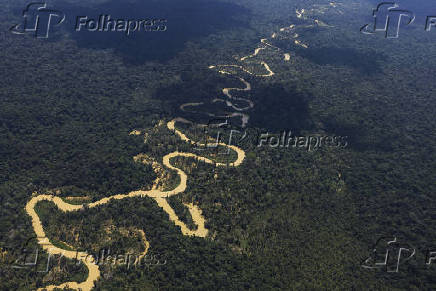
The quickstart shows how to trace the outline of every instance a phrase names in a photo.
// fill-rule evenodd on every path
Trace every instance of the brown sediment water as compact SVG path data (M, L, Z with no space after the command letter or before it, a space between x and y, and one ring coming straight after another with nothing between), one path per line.
M53 195L43 194L32 197L25 207L26 212L32 218L32 226L40 244L44 250L53 255L62 255L70 259L77 259L83 262L88 269L88 276L84 282L67 282L57 286L51 285L40 289L50 290L67 287L78 290L91 290L100 276L100 271L98 267L87 253L64 249L54 246L46 236L40 219L34 208L41 201L49 201L55 204L57 208L64 212L78 211L106 204L113 199L123 199L131 197L149 197L154 199L157 203L168 215L170 220L179 226L183 235L206 237L209 231L205 226L205 219L200 208L193 204L183 203L189 210L194 223L198 226L196 230L191 230L179 218L167 201L168 197L181 193L186 190L188 177L184 171L171 164L171 159L177 157L188 157L220 167L225 166L240 166L245 158L245 152L236 146L219 143L219 145L230 148L238 154L236 160L230 164L218 163L212 160L195 154L175 151L164 156L162 160L164 166L177 172L180 179L179 185L170 191L159 190L157 186L159 179L154 182L152 189L147 191L141 190L132 191L127 194L119 194L104 198L94 202L85 204L71 204ZM228 115L230 117L239 115L242 119L242 127L246 126L250 115L240 112L251 108L255 105L251 100L232 96L229 91L251 91L251 84L241 77L236 77L244 84L246 88L225 88L221 90L228 99L224 100L215 98L213 102L224 101L230 106L239 112L235 112ZM214 65L208 67L211 69L218 69L219 74L234 75L235 73L225 70L225 68L235 68L256 77L269 77L275 74L264 60L257 63L265 68L266 74L256 74L241 65ZM279 33L272 33L272 38L285 38L294 39L294 44L305 48L309 47L298 39L299 35L295 32L292 37L280 35L281 32L291 33L297 26L293 24L287 27L280 28ZM271 44L265 39L260 39L261 47L256 48L252 54L239 58L240 62L256 57L263 49L272 48L281 52L281 49ZM183 133L174 127L177 118L167 123L167 127L184 141L204 147L204 144L197 143L190 139ZM144 251L140 256L145 256L150 246L143 230L139 230L144 243ZM232 100L245 100L249 105L242 109L232 104ZM180 106L180 110L185 111L185 107L195 107L203 103L187 103ZM306 9L295 10L297 18L305 18ZM318 20L314 20L317 26L329 26ZM289 53L284 53L284 60L288 62L291 58ZM139 135L142 131L134 130L129 135ZM336 7L337 3L331 2L330 7Z
M254 108L254 102L247 98L235 97L229 92L234 91L243 91L247 92L251 90L251 84L238 75L238 70L256 77L270 77L275 75L274 71L273 71L265 60L261 60L256 62L251 62L250 65L256 64L262 66L265 73L261 74L257 74L248 69L244 65L230 64L224 64L210 65L208 69L216 69L221 74L228 75L232 75L244 84L244 88L233 87L227 88L223 88L222 92L226 99L215 97L211 102L225 102L228 107L230 107L237 111L224 116L227 117L241 117L241 121L242 127L246 127L249 119L249 115L241 112ZM294 44L303 48L308 48L308 45L299 40L299 34L294 31L300 27L314 27L314 25L298 25L292 24L288 26L280 28L278 32L273 32L270 39L292 39ZM282 49L270 43L267 38L261 38L259 47L255 48L253 53L239 58L238 62L245 62L259 55L260 52L267 49L273 49L281 53ZM195 107L204 104L203 102L183 103L179 108L186 113L186 107ZM295 12L297 17L306 19L305 15L308 11L304 9L299 10L297 8ZM247 106L243 107L236 106L234 101L243 101L247 103ZM289 62L292 56L288 53L283 53L284 61ZM315 19L314 24L328 27L328 25L319 20ZM336 3L332 2L328 5L319 5L319 7L329 6L336 7ZM202 112L202 114L206 114L212 117L216 116L215 114Z
M127 194L119 194L103 198L97 201L91 203L78 205L67 203L59 197L47 194L43 194L32 197L25 207L26 212L32 218L32 225L35 233L38 238L38 242L44 250L53 255L62 255L67 258L72 259L77 259L83 262L88 269L88 275L85 281L80 283L76 282L67 282L60 285L50 285L40 289L52 290L56 288L62 288L67 287L79 290L91 290L94 286L95 282L100 276L100 271L98 267L87 253L64 249L54 246L47 237L39 217L35 210L35 206L41 201L48 201L54 203L60 211L67 212L85 210L85 206L91 208L109 203L113 199L123 199L131 197L152 197L162 209L169 215L169 219L181 228L181 232L185 235L201 237L206 237L209 231L205 226L205 220L200 209L196 205L190 204L184 204L189 210L195 224L198 226L196 230L189 229L179 218L172 207L168 203L167 198L186 191L188 176L184 171L176 167L171 164L171 159L177 157L188 157L220 167L225 166L239 166L243 161L245 157L245 152L241 149L235 146L220 143L219 145L229 147L237 153L237 159L233 162L229 164L221 163L217 163L210 159L191 153L180 152L176 151L168 154L163 157L163 165L168 168L176 171L180 179L179 185L175 188L169 191L162 191L155 188L154 186L152 190L146 191L140 190L132 191ZM183 133L175 128L176 119L167 123L168 129L172 131L184 141L194 144L195 142L191 140ZM144 242L144 252L140 255L144 257L150 246L146 239L144 231L139 231ZM203 146L205 145L197 142L197 146Z

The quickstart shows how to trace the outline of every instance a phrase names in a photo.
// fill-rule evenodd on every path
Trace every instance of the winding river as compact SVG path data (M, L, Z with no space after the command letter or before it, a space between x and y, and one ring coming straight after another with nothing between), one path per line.
M54 195L44 194L33 196L25 207L26 213L31 217L33 229L37 237L38 242L46 252L52 255L62 255L67 258L81 260L88 269L88 276L84 282L66 282L57 286L51 285L40 289L50 290L67 287L79 290L91 290L100 276L100 271L98 266L87 253L63 249L54 245L47 237L40 219L35 210L36 205L42 201L48 201L55 204L57 208L64 212L78 211L110 203L113 199L118 200L134 197L148 197L154 199L159 206L168 214L170 220L179 226L183 235L206 237L208 233L202 211L196 205L189 203L183 203L189 210L194 223L198 226L196 230L189 229L185 223L180 220L173 208L169 204L167 198L186 191L188 176L183 170L172 165L171 159L177 157L187 157L220 167L229 166L236 167L242 164L245 158L245 152L236 146L219 143L217 144L229 148L237 153L237 159L229 164L219 163L207 158L190 153L176 151L163 156L162 163L166 168L176 171L180 179L180 183L173 190L163 191L157 189L158 178L154 183L152 189L148 191L140 190L132 191L126 194L119 194L104 198L91 203L71 204ZM250 99L232 96L231 91L242 91L246 92L251 90L251 84L239 76L234 76L244 84L244 88L223 88L222 92L226 99L214 98L211 102L225 102L227 106L236 111L227 115L227 117L241 116L243 128L247 124L249 117L244 111L253 108L254 104ZM239 70L257 77L270 77L275 74L264 60L257 62L265 69L265 74L256 74L241 65L213 65L208 68L217 69L220 74L235 75L235 73L226 69L230 68ZM271 35L271 39L280 38L293 40L294 44L305 48L309 47L298 39L299 35L295 32L296 26L290 25ZM255 49L252 54L239 58L241 63L257 56L262 50L269 49L281 51L281 49L269 43L268 39L264 38L260 40L261 46ZM174 133L183 141L200 146L205 146L204 144L196 143L175 127L176 119L167 122L167 128ZM180 106L181 111L186 111L187 107L199 106L204 103L199 102L195 103L186 103ZM145 246L144 256L150 245L147 241L143 230L139 230ZM328 26L322 22L315 19L311 25L304 27ZM306 9L296 10L297 18L305 18ZM288 53L283 53L284 61L289 61L292 56ZM242 101L247 104L243 107L237 105L234 101ZM330 7L336 7L334 2L330 2ZM212 113L205 113L210 116L216 116ZM132 133L136 135L141 132L133 131Z
M52 255L62 255L67 258L72 259L78 259L84 263L88 269L88 276L86 280L80 283L74 282L67 282L57 286L53 285L47 286L41 289L53 290L55 288L62 288L67 287L79 290L91 290L94 286L95 281L100 277L99 267L93 261L89 255L85 252L79 252L60 248L54 245L47 237L39 217L35 210L35 206L41 201L49 201L55 204L57 208L64 212L78 211L86 208L91 208L109 203L113 199L119 200L131 197L148 197L153 198L162 209L169 215L169 219L181 228L182 234L187 235L201 237L206 237L208 231L205 227L205 220L200 209L196 205L189 203L184 204L189 210L195 224L198 226L196 230L189 229L179 218L172 207L169 204L167 198L186 191L188 176L184 171L176 167L171 164L171 159L177 157L189 157L219 167L228 166L224 163L217 163L212 160L195 154L175 151L164 156L162 161L164 166L168 168L176 171L180 179L180 184L170 191L161 191L153 187L153 189L148 191L138 190L130 192L127 194L119 194L103 198L97 201L90 203L77 205L68 203L58 197L51 195L43 194L32 197L25 207L26 212L31 218L34 231L37 237L38 242L46 252ZM183 141L200 146L206 146L201 143L196 143L175 127L176 119L167 123L167 128L172 131ZM235 146L218 143L222 146L228 147L237 153L237 160L227 165L235 167L241 165L245 157L245 152L241 149ZM145 241L146 246L145 253L148 249L149 243ZM141 229L143 236L143 240L145 240L145 234Z

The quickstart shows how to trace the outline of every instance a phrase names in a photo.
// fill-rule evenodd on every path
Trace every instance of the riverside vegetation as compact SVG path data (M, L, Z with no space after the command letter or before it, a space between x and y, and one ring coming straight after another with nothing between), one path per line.
M28 269L15 269L10 266L20 255L22 245L33 233L32 221L24 209L35 191L62 198L82 196L89 204L117 194L136 190L149 191L156 178L162 179L162 191L171 190L181 182L174 171L158 175L151 163L137 163L131 158L145 152L154 162L175 151L214 157L214 152L197 153L192 145L171 134L161 120L169 121L178 115L202 124L205 118L179 109L182 104L208 101L213 96L223 96L222 88L242 87L239 79L208 69L212 64L236 64L241 57L252 54L261 39L292 23L306 24L295 12L296 5L329 26L300 31L301 40L308 48L275 39L271 43L289 54L289 58L273 50L264 50L258 53L275 74L269 78L241 75L251 86L250 92L233 92L235 97L248 98L256 105L248 110L250 131L279 132L287 128L302 136L314 134L348 136L348 146L340 151L326 148L311 152L262 147L257 148L251 134L237 145L247 154L239 167L216 167L207 163L197 163L188 157L174 157L170 163L190 176L185 191L167 201L185 226L195 232L196 224L186 204L195 204L202 212L208 232L205 238L182 235L180 229L151 197L136 197L114 201L82 211L62 212L52 203L43 201L35 207L47 237L55 244L63 243L93 252L109 247L113 253L144 252L144 241L137 229L144 229L150 252L163 254L167 262L163 267L127 269L102 265L95 289L208 289L378 289L417 290L435 288L434 266L422 267L423 257L401 266L399 274L363 269L360 264L371 254L373 243L382 236L394 236L410 245L430 247L435 243L434 219L436 186L434 180L436 138L434 69L436 62L432 55L433 34L411 27L397 41L359 34L358 29L367 22L375 5L366 1L339 3L336 10L322 10L327 1L276 1L272 3L235 0L233 4L242 7L239 26L225 27L184 40L183 45L174 47L160 60L153 59L138 47L128 55L128 48L105 50L62 32L49 42L3 33L0 48L2 68L0 107L0 248L0 288L28 290L70 282L85 282L89 272L70 259L65 269L52 267L46 273ZM1 7L0 25L5 30L18 20L12 12L23 8L15 3ZM195 129L182 124L179 129L194 140L199 140ZM220 115L227 108L208 105L203 109ZM131 63L137 53L141 62ZM129 135L133 128L141 135ZM40 247L33 241L29 248Z

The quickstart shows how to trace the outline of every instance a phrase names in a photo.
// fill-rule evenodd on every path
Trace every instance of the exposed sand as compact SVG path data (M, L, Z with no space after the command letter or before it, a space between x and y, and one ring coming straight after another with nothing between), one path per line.
M130 197L149 197L154 198L159 206L169 215L169 219L179 226L184 235L203 237L207 237L208 231L205 227L205 220L200 209L196 206L192 204L183 204L189 208L194 223L198 226L197 230L191 230L179 219L174 210L168 203L167 198L185 191L188 177L184 171L172 165L171 164L171 159L180 156L193 158L200 161L218 166L227 166L227 164L221 163L216 163L210 159L192 153L176 152L178 151L167 154L163 158L163 165L168 168L176 171L180 179L180 183L175 189L168 191L157 190L154 186L152 190L146 191L141 190L133 191L127 194L117 194L91 203L78 205L70 204L64 201L60 198L52 195L42 194L31 198L24 208L31 218L34 231L42 248L50 254L57 255L61 254L70 259L79 259L88 267L88 277L83 283L71 282L67 282L57 286L51 285L40 289L52 290L55 288L61 288L68 287L73 289L90 290L94 287L94 283L100 276L100 272L98 266L90 258L86 252L80 252L62 249L53 245L46 236L41 222L35 210L36 204L41 201L49 201L55 204L60 210L65 212L76 211L85 209L85 205L90 208L106 204L113 199L124 199ZM245 152L241 149L235 146L219 143L219 145L229 147L237 153L237 158L234 162L229 164L229 166L239 166L243 161L245 157ZM182 140L193 144L195 143L175 127L176 119L167 123L168 129L175 132ZM147 240L144 232L140 230L141 236L144 242L144 251L141 256L145 256L150 246ZM197 146L204 146L204 144L197 144ZM139 155L134 158L138 159Z
M143 258L147 253L150 246L150 243L147 241L146 236L144 231L140 229L137 230L141 237L144 243L144 249L143 253L139 256L139 259Z
M263 66L267 73L261 74L257 74L240 65L232 64L209 65L209 69L218 69L219 74L234 75L245 85L245 88L223 88L221 92L227 97L226 101L220 98L214 98L213 102L221 101L226 102L226 106L230 107L239 112L248 110L254 108L254 103L248 98L239 98L232 95L230 91L251 91L251 84L241 77L235 75L238 74L224 69L227 68L238 69L253 76L260 77L270 77L275 74L265 61L261 60L255 64ZM273 32L270 39L275 39L279 38L284 39L292 39L295 45L300 46L304 48L308 48L308 45L301 42L298 38L300 34L293 32L297 27L294 23L288 26L280 28L278 32ZM280 48L269 43L267 38L263 38L259 40L261 46L256 48L252 54L239 58L240 63L246 61L259 55L261 51L271 48L277 51L283 51ZM245 127L249 118L249 114L239 115L233 115L234 116L241 116L242 120L242 127ZM305 8L300 10L296 9L297 18L303 18L306 12ZM234 104L233 100L242 101L246 102L248 106L240 107ZM180 108L184 111L184 106L196 106L198 103L185 103ZM290 61L290 53L284 53L284 61ZM327 26L326 24L318 20L314 20L316 24L322 26ZM298 25L298 27L305 27L304 25ZM227 115L231 117L232 115Z
M138 130L134 130L130 132L129 135L140 135L141 133L142 132Z
M66 196L68 197L64 197L64 199L71 200L88 200L91 198L88 196Z
M181 228L181 232L185 235L191 235L201 237L207 236L208 231L205 227L205 220L200 209L192 204L184 204L190 211L193 221L198 226L197 230L191 230L179 219L174 210L168 203L167 198L185 191L188 177L184 171L171 165L171 158L182 156L191 158L218 166L227 166L227 164L215 162L207 158L192 153L176 152L168 153L163 158L163 166L176 171L180 179L180 183L175 189L168 191L160 191L154 183L152 190L146 191L141 190L133 191L127 194L119 194L104 198L96 202L78 205L70 204L55 196L44 194L32 197L25 207L26 211L31 218L34 231L38 238L38 242L49 254L62 254L68 258L81 260L88 268L88 277L83 283L67 282L57 286L51 285L40 289L50 290L67 287L79 290L91 290L94 286L95 281L101 276L98 266L91 260L86 258L88 254L84 252L78 252L59 248L53 245L46 236L39 218L35 211L36 204L41 201L49 201L53 203L61 210L65 212L83 210L85 205L90 208L106 204L113 199L124 199L130 197L150 197L156 200L157 204L169 215L169 219ZM241 77L236 77L244 84L246 88L226 88L222 89L223 94L229 99L224 101L238 112L253 108L253 102L246 98L236 98L229 92L233 90L240 91L251 91L251 84ZM256 74L240 65L215 65L209 66L210 69L219 68L235 68L254 76L261 77L269 77L274 75L268 64L264 61L257 62L268 72L264 74ZM253 54L240 58L239 62L255 57L263 50L269 47L281 52L281 49L267 42L267 38L260 40L262 46L255 49ZM239 166L245 158L245 151L235 146L219 143L219 145L231 148L237 153L237 159L228 166ZM175 128L176 119L167 123L168 129L173 131L184 141L194 144L185 134ZM294 39L294 44L307 48L308 46L297 39L299 35L295 32L292 37L280 35L279 33L273 33L270 38L283 38ZM142 257L146 254L150 246L144 232L140 230L141 236L144 242L144 251ZM248 114L236 112L228 116L241 116L244 128L249 118ZM248 103L247 107L241 108L233 104L231 100L242 100ZM280 28L280 32L290 33L297 27L293 24L287 27ZM305 18L306 10L295 10L297 18ZM185 107L200 105L202 103L188 103L181 105L180 110L185 111ZM235 74L224 69L218 69L219 73L230 75ZM290 61L290 53L284 53L284 61ZM329 26L318 20L314 22L319 26ZM140 135L141 131L133 130L130 135ZM330 6L336 7L335 3L331 1ZM215 97L214 102L223 100ZM196 144L201 146L205 144ZM154 182L158 183L159 179Z
M84 206L78 205L74 205L63 202L59 197L55 197L51 195L39 195L33 198L26 204L25 211L31 216L33 228L37 237L38 242L44 250L53 255L62 255L70 259L74 259L76 258L82 261L88 268L88 277L83 283L69 282L56 286L50 285L40 289L52 290L55 288L63 288L67 286L74 289L90 290L94 287L94 283L100 276L99 267L88 259L86 259L87 255L85 252L80 252L61 249L53 245L46 236L39 218L34 209L36 204L41 201L45 200L54 202L58 208L64 211L74 211L82 208Z
M197 102L195 103L187 103L183 104L179 107L182 111L186 112L185 107L193 107L198 106L203 104L203 102Z

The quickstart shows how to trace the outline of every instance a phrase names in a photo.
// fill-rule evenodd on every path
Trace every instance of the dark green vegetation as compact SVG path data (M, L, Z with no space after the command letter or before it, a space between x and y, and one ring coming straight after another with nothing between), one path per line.
M326 47L324 48L316 48L300 49L297 53L301 56L308 59L313 62L320 65L346 66L357 69L361 74L374 74L381 73L379 66L382 59L387 57L383 55L378 55L374 51L364 52L362 53L355 49L331 47Z
M372 5L350 6L340 7L345 13L329 13L319 19L335 27L302 33L302 39L311 46L306 52L289 44L292 62L283 62L283 56L271 50L261 54L277 74L271 78L247 78L253 85L252 97L255 102L248 137L239 145L246 151L247 159L240 167L215 169L210 165L191 166L193 160L180 158L177 162L189 174L188 191L173 199L196 203L203 211L210 233L206 239L185 237L151 199L127 199L80 212L63 214L50 203L42 203L37 208L51 240L95 252L108 247L113 253L142 252L142 242L136 235L126 236L123 229L143 229L150 244L150 251L167 260L166 265L127 270L123 267L102 267L102 276L96 286L102 290L127 288L172 290L177 289L314 289L430 290L436 288L435 265L425 266L425 248L436 249L435 214L435 155L436 143L434 55L435 32L425 33L420 25L407 29L398 40L388 40L379 35L367 36L358 33L360 26L371 21ZM295 6L303 8L311 4L285 0L272 3L234 1L250 10L249 27L238 26L228 30L223 25L209 32L183 36L183 45L168 47L162 64L148 62L140 56L134 66L124 59L137 56L123 49L100 50L98 45L58 34L56 40L46 41L3 33L0 44L2 75L0 89L0 247L10 252L0 260L0 289L27 289L84 278L86 271L69 260L64 271L45 273L10 268L10 264L19 257L21 248L33 233L29 217L23 211L34 190L41 194L60 189L60 196L90 196L92 200L141 188L148 189L155 177L150 166L134 163L132 157L143 152L160 161L162 156L175 150L195 152L192 146L182 143L163 126L151 129L159 120L182 115L178 108L181 103L205 101L220 95L221 88L242 86L240 82L207 69L210 64L234 64L233 55L242 56L253 52L259 38L299 20L294 17ZM349 146L344 149L322 148L312 153L294 149L256 148L256 132L289 129L302 134L323 133L349 136ZM371 254L371 247L380 236L394 236L418 249L416 257L400 267L399 273L363 269L359 264ZM0 22L2 33L20 19L5 11ZM148 143L144 144L142 136L128 136L131 129L150 130ZM191 219L179 201L170 202L188 223ZM186 114L186 118L203 122L206 118Z

